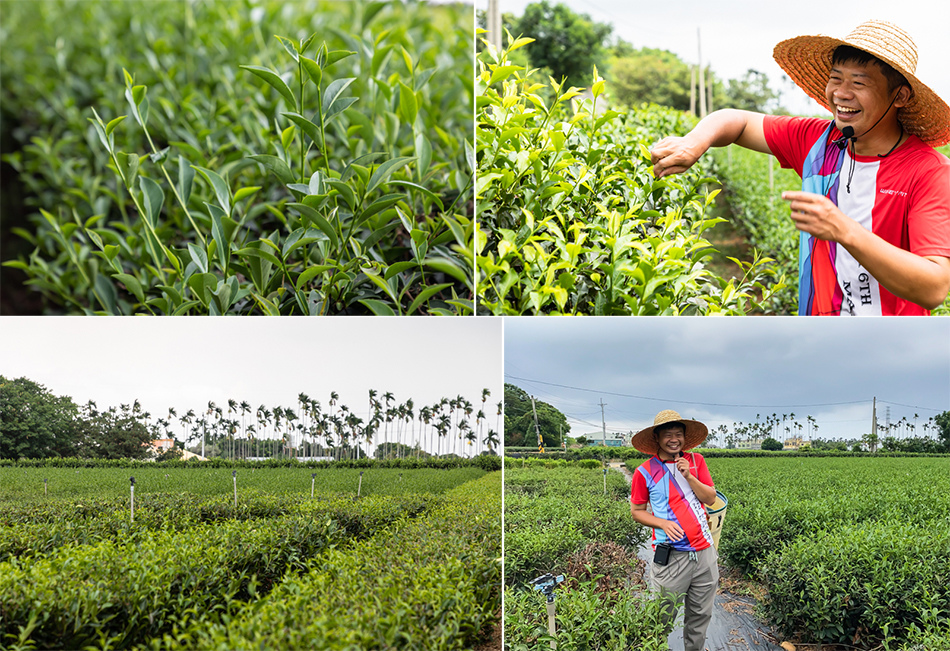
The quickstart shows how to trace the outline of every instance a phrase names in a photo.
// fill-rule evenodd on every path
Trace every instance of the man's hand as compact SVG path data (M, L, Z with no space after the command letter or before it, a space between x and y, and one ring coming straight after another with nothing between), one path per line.
M689 480L691 476L690 468L689 463L685 457L680 457L676 462L676 467L681 473L685 479Z
M651 150L651 161L654 167L655 178L661 178L668 175L685 172L706 152L707 147L695 144L693 140L686 137L667 136L655 144Z
M662 528L671 541L675 542L683 538L685 534L681 527L676 522L668 520L663 520Z
M833 241L845 244L845 239L854 227L861 227L855 221L849 218L828 198L820 194L797 191L782 192L782 199L789 202L791 210L791 217L797 229L810 234L819 239Z

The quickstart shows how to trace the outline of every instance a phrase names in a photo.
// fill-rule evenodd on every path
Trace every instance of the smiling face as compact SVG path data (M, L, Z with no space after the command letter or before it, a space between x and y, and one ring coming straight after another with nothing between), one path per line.
M867 134L863 144L868 145L877 140L891 142L898 131L897 108L905 104L906 87L892 89L880 67L874 62L841 61L833 63L826 89L826 98L832 109L837 128L841 130L850 125L859 138Z
M685 443L685 428L680 424L671 424L663 428L655 430L655 434L660 457L664 459L675 459L679 453L683 452L683 447Z

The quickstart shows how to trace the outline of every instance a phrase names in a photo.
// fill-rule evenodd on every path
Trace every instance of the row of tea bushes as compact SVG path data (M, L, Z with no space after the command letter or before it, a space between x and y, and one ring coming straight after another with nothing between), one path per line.
M212 626L183 626L151 644L154 649L222 648L256 650L263 647L316 648L337 651L363 649L411 649L444 651L470 649L501 612L501 473L493 473L448 492L445 503L413 521L405 521L353 546L331 549L312 562L307 573L287 579L268 596L234 614L229 621Z
M868 649L885 641L890 649L905 641L912 649L916 639L926 641L925 649L939 648L934 639L950 645L947 633L950 620L950 475L950 462L944 457L894 458L797 458L779 459L711 459L709 465L717 486L730 500L721 538L720 555L724 561L762 578L769 593L762 610L786 634L798 633L809 643L846 644Z
M659 602L646 594L642 579L644 562L637 560L637 551L650 533L630 517L629 486L618 472L588 467L587 461L573 464L543 462L525 468L505 465L505 623L506 647L514 651L543 651L550 648L551 638L548 633L545 597L533 590L528 582L546 573L565 576L565 581L556 588L557 648L569 651L596 649L639 649L657 651L668 648L659 615Z
M399 469L389 468L360 470L345 468L327 469L317 472L304 468L266 468L235 471L221 468L165 468L149 466L128 470L112 468L72 469L64 468L40 469L1 469L0 503L7 501L44 502L48 499L67 498L93 500L105 498L128 499L130 494L130 478L134 476L136 500L147 499L152 495L187 492L194 495L213 496L232 496L235 478L240 496L257 494L310 496L312 485L317 492L334 492L364 496L371 494L393 494L423 492L438 493L481 476L486 472L473 464L466 467L450 468Z
M314 520L309 517L287 517L263 521L231 522L194 526L185 531L156 531L126 540L108 540L87 545L65 546L42 558L13 559L0 564L0 639L24 644L29 641L42 648L81 648L106 637L123 646L144 642L172 627L188 611L212 617L232 611L242 599L253 598L259 590L265 591L288 570L300 570L311 557L345 540L332 520Z
M293 517L318 521L331 520L342 535L359 538L367 536L401 517L413 517L438 501L432 495L370 496L355 500L350 496L317 494L314 499L296 497L259 495L243 500L236 509L228 498L199 499L190 494L156 495L136 502L133 520L128 500L60 501L44 505L12 506L0 517L0 561L42 557L62 547L119 541L133 543L147 540L158 532L185 532L200 525L241 522L266 522L276 518Z

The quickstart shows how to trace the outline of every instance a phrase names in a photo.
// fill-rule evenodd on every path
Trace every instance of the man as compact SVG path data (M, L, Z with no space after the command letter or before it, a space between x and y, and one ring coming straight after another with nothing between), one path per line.
M783 167L794 168L803 179L803 191L782 193L790 204L792 220L800 232L799 263L799 315L924 315L944 301L950 291L950 161L932 148L950 142L950 107L915 76L917 48L907 33L892 24L869 20L843 40L824 36L803 36L778 43L772 56L803 91L833 113L833 120L768 116L747 111L723 110L710 114L683 138L666 137L651 151L656 177L686 171L711 146L734 144L776 156Z
M634 520L653 529L654 561L651 566L651 585L666 600L664 618L669 631L678 609L678 600L682 597L685 603L684 651L703 651L706 632L712 613L719 576L716 553L703 504L712 505L716 499L716 491L704 459L700 454L685 452L703 443L708 433L707 427L698 421L682 419L676 411L664 410L655 417L654 426L643 429L632 438L632 446L646 454L654 455L634 471L631 489L631 513ZM671 546L668 558L664 558L664 545ZM646 511L649 503L652 513Z

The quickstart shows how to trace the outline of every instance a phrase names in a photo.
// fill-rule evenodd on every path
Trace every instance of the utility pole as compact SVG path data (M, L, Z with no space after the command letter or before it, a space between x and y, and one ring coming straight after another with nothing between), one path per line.
M502 48L502 26L501 13L499 4L500 0L489 0L488 8L487 21L488 40L499 52Z
M703 63L702 59L701 50L700 27L697 28L698 62L699 86L700 118L705 117L707 113L706 102L706 94Z
M538 439L539 452L544 452L543 444L543 440L542 436L540 432L536 410L535 404L535 400L533 396L531 396L533 414L535 427Z
M874 397L872 404L872 427L871 429L872 439L877 437L877 428L876 405L876 397Z
M606 448L606 431L604 411L605 404L603 403L601 398L600 404L602 412L602 445Z
M691 75L690 98L690 114L696 117L696 95L697 73L696 66L691 66Z

